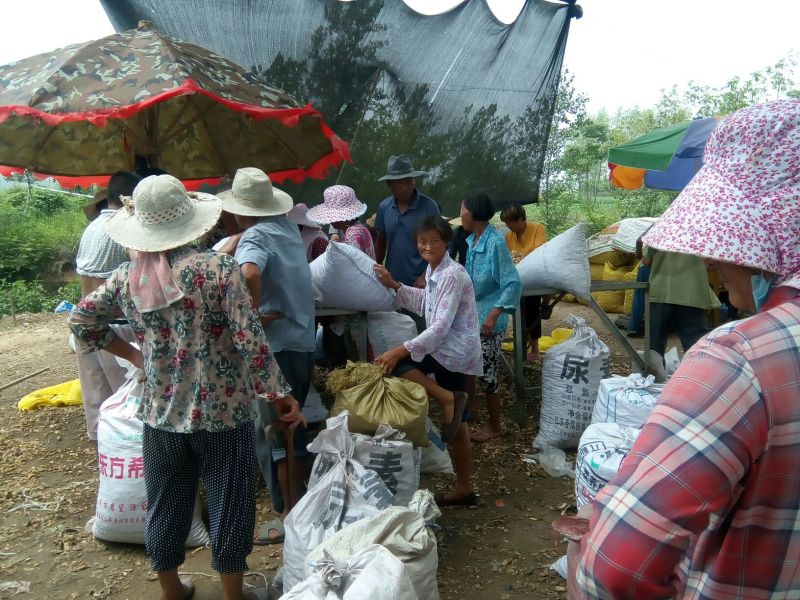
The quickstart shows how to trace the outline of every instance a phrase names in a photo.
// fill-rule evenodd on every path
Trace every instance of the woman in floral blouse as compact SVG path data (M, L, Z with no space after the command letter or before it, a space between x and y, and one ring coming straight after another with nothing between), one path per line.
M380 281L386 286L397 290L396 306L425 317L426 329L414 338L378 356L375 362L384 366L384 371L420 384L425 388L430 397L441 404L443 411L443 440L452 444L456 477L456 488L450 492L436 497L438 506L475 506L478 502L471 483L471 446L468 427L461 419L469 420L469 415L465 413L467 376L482 374L482 359L480 347L478 320L472 284L464 268L448 255L448 245L452 232L448 223L439 215L426 217L416 225L415 238L420 255L429 264L425 273L425 289L406 286L395 281L384 265L375 265L375 271ZM435 374L436 382L429 378L427 374Z
M266 590L248 594L242 592L242 577L251 548L255 518L254 471L255 466L254 427L256 394L274 402L285 423L302 422L302 416L274 360L239 267L231 256L198 249L190 244L213 228L222 209L219 200L207 194L187 194L180 181L167 175L146 177L134 190L133 199L108 222L109 236L131 251L131 262L122 264L103 285L80 302L70 316L70 327L88 351L103 349L128 360L144 371L143 396L138 415L144 423L143 442L144 471L148 502L146 544L153 570L158 573L163 599L183 599L193 594L192 583L179 579L177 568L185 561L184 544L190 526L199 480L203 481L208 497L213 568L220 573L224 599L266 598ZM118 318L127 318L142 351L115 336L108 324Z

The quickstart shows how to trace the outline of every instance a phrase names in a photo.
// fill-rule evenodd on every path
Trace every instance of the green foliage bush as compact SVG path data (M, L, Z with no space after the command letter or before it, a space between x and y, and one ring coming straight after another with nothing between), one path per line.
M0 280L0 315L27 312L42 312L51 309L52 299L40 282L19 280L11 282Z
M86 218L80 208L85 201L81 198L33 187L30 202L27 187L9 189L0 193L0 279L20 279L31 280L59 276L64 263L73 263L82 231L86 224Z

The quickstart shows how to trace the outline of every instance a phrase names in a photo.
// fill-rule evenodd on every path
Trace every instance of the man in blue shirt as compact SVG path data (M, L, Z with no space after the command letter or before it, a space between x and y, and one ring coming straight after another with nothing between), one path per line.
M266 336L278 364L295 397L302 408L309 390L314 364L315 336L315 313L310 270L298 227L284 216L294 205L289 195L273 187L267 175L257 168L244 168L237 171L231 190L219 193L224 210L234 215L238 224L244 231L234 254L257 306ZM268 402L259 399L258 409L259 417L256 427L256 452L265 481L269 487L273 509L284 517L289 508L284 500L293 488L299 498L305 473L288 473L286 462L287 451L282 440L266 433L268 426L278 418ZM283 542L283 527L280 519L262 525L254 544L279 543ZM293 436L294 456L306 456L306 430L300 425Z
M413 235L414 227L418 221L430 215L440 215L440 209L433 199L416 190L415 177L423 175L427 172L415 170L408 155L391 155L388 161L387 174L378 180L386 182L392 194L383 200L378 207L375 226L378 233L375 247L377 262L383 263L385 257L385 266L396 281L413 287L424 274L427 265L419 255Z

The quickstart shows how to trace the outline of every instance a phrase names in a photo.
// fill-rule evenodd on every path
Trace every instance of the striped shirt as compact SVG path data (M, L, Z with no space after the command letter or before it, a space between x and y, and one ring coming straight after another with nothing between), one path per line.
M114 270L123 263L129 260L127 250L111 239L106 230L107 222L116 211L112 209L103 209L97 218L88 225L82 235L76 258L76 272L80 275L103 279L109 277Z
M581 598L673 598L721 600L735 599L800 598L800 291L778 287L760 315L721 327L698 342L688 353L668 385L616 477L596 498L589 534L582 540L582 555L576 576Z

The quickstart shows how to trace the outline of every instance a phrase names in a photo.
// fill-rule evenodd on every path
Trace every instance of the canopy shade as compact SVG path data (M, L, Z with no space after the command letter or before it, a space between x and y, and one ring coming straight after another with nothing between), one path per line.
M51 175L81 176L108 175L122 169L132 169L135 155L145 156L152 164L185 181L233 174L241 166L259 166L276 180L320 177L349 156L348 145L334 134L310 105L303 106L282 91L269 86L233 63L200 47L164 35L143 21L139 28L32 57L0 67L0 164Z

